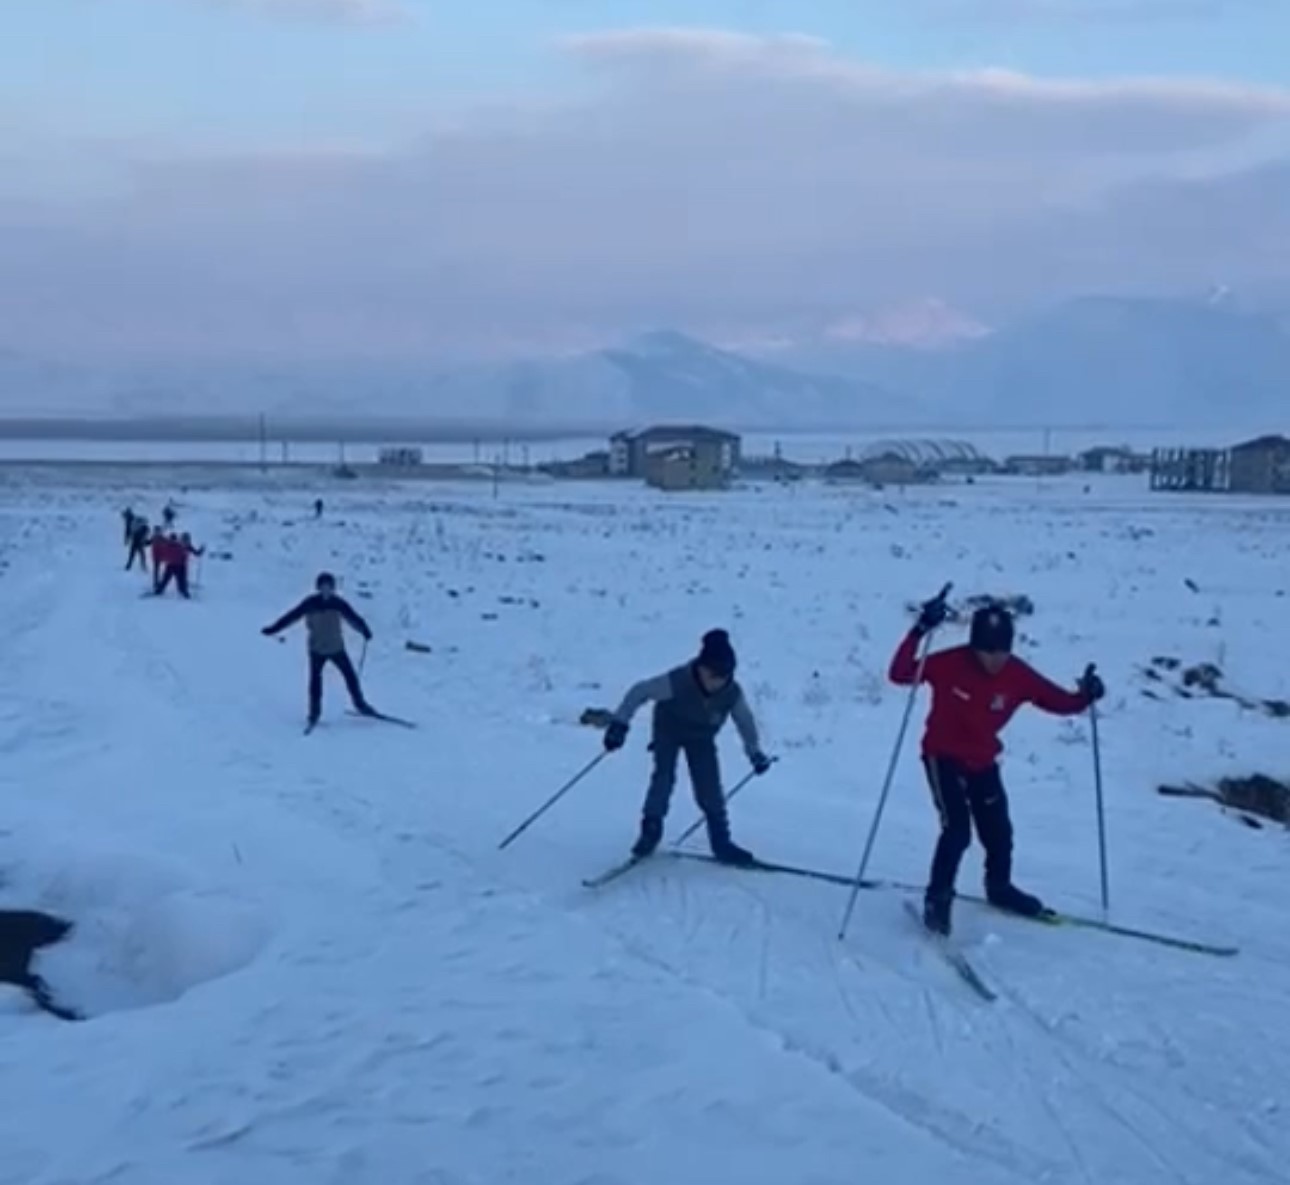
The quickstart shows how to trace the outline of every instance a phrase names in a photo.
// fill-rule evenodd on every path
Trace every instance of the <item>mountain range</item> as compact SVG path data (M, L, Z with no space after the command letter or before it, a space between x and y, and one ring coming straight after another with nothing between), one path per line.
M58 415L132 416L259 415L293 418L495 421L513 427L561 424L595 429L659 421L698 421L747 429L950 428L1269 424L1290 420L1290 321L1284 304L1247 302L1218 288L1196 300L1083 296L993 329L941 305L885 318L843 319L816 333L765 335L728 350L671 329L645 333L618 345L577 354L443 369L408 363L301 364L81 363L0 352L0 415Z

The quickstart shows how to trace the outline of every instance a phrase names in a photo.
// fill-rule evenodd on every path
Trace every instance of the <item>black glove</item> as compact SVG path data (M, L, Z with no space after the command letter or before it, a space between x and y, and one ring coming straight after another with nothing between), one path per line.
M624 745L628 734L628 725L620 720L613 720L605 729L603 740L603 744L606 751L611 752L618 750Z
M273 636L273 631L271 627L263 627L260 632L265 636Z
M1105 696L1105 687L1103 682L1090 665L1080 679L1078 685L1079 689L1087 698L1090 704L1098 702Z
M914 630L921 635L925 635L943 624L947 618L949 611L945 598L942 594L922 604Z
M765 774L770 768L772 764L772 759L763 752L759 750L749 754L749 759L755 774L759 776Z

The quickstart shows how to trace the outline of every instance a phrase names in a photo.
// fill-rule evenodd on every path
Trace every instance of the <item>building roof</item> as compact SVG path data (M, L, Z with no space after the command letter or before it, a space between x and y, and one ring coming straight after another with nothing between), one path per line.
M1267 434L1233 446L1233 451L1239 450L1290 449L1290 439L1282 435L1276 434Z
M739 434L703 425L692 424L686 425L654 425L642 428L620 430L609 438L614 441L626 441L638 439L648 440L658 438L666 438L728 440L735 441L739 440Z
M949 461L982 462L988 459L977 448L968 442L944 439L903 439L899 440L882 440L869 445L861 455L864 460L880 457L896 456L918 465L926 465Z

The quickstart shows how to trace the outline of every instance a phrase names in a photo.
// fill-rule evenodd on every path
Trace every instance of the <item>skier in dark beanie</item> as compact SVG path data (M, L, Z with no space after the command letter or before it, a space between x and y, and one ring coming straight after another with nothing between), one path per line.
M684 752L697 805L704 814L712 855L724 863L748 865L754 861L753 854L732 842L715 738L728 718L733 718L748 757L757 774L765 774L772 762L761 750L756 723L739 684L735 679L736 656L725 630L713 630L704 635L698 657L665 673L637 683L628 690L605 731L604 748L612 752L624 746L633 714L647 702L654 702L651 745L654 767L643 809L640 833L631 853L638 858L653 854L659 843L674 786L678 756Z
M1007 798L997 760L1003 748L997 736L1020 706L1029 703L1050 714L1068 716L1082 712L1106 693L1101 680L1091 671L1080 680L1077 692L1063 690L1012 654L1015 623L1004 607L988 605L973 613L968 644L928 654L921 677L932 688L932 703L921 747L925 772L942 824L925 895L924 921L929 930L948 936L957 872L971 841L973 823L985 853L985 885L987 900L998 908L1028 916L1040 916L1046 908L1040 899L1015 887L1012 878L1013 834ZM948 609L940 596L923 604L918 621L895 651L888 676L895 685L913 686L918 673L917 651L921 638L944 622Z
M310 727L317 723L321 711L322 673L328 662L333 663L341 673L356 711L367 716L378 715L365 699L357 673L345 647L342 622L347 623L367 641L371 641L372 633L367 623L346 600L337 594L335 576L323 571L316 579L315 592L261 632L266 636L273 636L303 618L306 624L309 656L308 721Z

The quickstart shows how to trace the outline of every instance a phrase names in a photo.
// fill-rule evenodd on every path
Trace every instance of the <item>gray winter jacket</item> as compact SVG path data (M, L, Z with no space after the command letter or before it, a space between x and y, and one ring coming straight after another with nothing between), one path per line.
M316 593L309 596L263 631L267 635L275 634L304 618L306 624L309 653L320 655L338 655L345 650L342 621L346 622L366 639L371 640L371 631L364 619L339 595L324 596Z
M708 694L701 688L692 664L688 663L666 673L642 680L631 687L614 713L614 719L629 725L632 717L647 702L654 702L653 724L655 735L681 742L713 739L729 718L733 719L746 752L750 757L761 749L755 719L739 683L732 679L718 691Z

